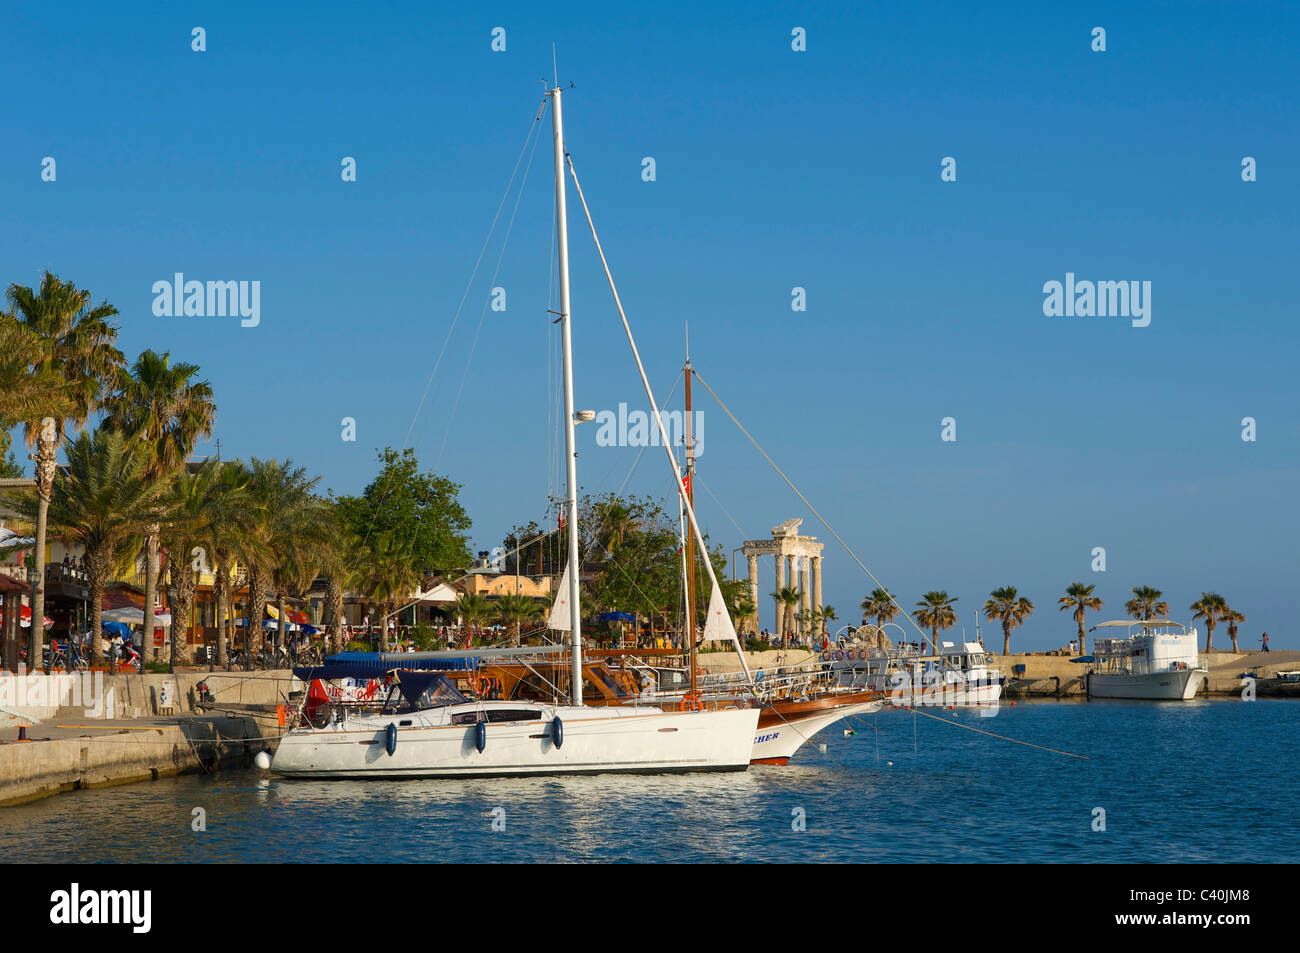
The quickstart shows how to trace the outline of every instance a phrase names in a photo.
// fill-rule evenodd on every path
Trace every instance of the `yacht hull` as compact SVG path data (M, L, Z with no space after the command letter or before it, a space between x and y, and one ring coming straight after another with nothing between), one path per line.
M1208 677L1206 671L1198 669L1137 675L1106 675L1094 673L1090 674L1087 685L1089 698L1116 698L1162 700L1190 700L1195 696Z
M647 773L744 769L748 766L759 711L750 709L703 712L663 712L656 709L572 709L532 706L542 717L536 720L486 724L483 751L478 750L477 724L425 724L409 716L362 716L335 727L295 729L281 738L270 771L285 777L320 779L484 777L632 772ZM456 706L441 717L448 723L453 715L475 712L477 706ZM557 713L562 720L561 745L556 746L553 723ZM388 744L390 723L396 727L391 755ZM524 710L531 706L512 705L511 710Z
M785 765L800 747L818 733L833 724L854 715L871 713L880 710L881 702L876 699L800 714L792 714L780 717L766 717L761 721L754 738L751 764ZM773 709L764 709L765 715Z

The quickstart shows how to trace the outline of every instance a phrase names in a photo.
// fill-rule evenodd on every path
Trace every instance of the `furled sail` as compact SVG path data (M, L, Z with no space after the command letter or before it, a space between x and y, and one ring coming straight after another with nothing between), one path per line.
M570 601L570 582L569 567L567 563L557 590L556 595L548 621L548 629L568 631L572 628L571 622Z
M742 649L737 634L726 607L720 588L715 580L712 586L712 591L703 636L703 641L731 641L739 653Z

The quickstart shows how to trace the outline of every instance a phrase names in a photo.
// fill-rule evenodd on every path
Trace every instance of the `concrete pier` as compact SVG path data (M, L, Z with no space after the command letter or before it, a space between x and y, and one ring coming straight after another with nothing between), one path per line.
M129 675L59 674L0 675L0 806L22 803L65 791L137 782L175 774L215 769L224 764L247 764L258 751L274 747L282 730L276 708L303 687L289 671ZM194 686L205 681L213 699L205 703ZM21 728L28 740L18 741ZM83 680L99 676L93 685Z

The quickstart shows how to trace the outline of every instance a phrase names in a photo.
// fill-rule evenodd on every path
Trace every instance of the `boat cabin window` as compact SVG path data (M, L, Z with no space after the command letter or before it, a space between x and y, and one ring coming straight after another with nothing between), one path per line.
M516 709L488 709L480 711L459 713L452 716L452 725L470 725L483 720L488 723L503 723L542 720L542 714L539 710Z
M444 674L432 672L406 672L400 674L391 686L382 710L384 714L402 713L466 703L470 700L457 690Z

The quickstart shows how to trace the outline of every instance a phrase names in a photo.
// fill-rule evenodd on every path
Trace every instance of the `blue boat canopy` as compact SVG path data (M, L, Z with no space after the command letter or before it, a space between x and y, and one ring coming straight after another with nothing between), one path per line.
M597 617L599 621L608 621L631 622L635 622L635 616L631 614L623 612L609 612L600 615Z
M1094 662L1094 656L1090 655L1073 658L1069 661L1073 663L1090 664Z
M477 669L479 660L475 657L432 658L423 653L389 653L343 652L325 658L323 664L318 666L300 666L293 669L294 675L301 679L376 678L395 670L412 672L473 671Z

